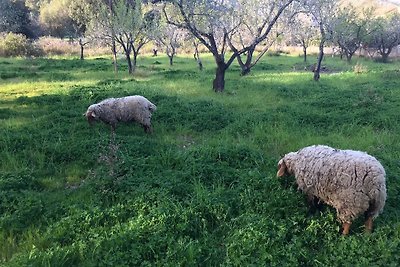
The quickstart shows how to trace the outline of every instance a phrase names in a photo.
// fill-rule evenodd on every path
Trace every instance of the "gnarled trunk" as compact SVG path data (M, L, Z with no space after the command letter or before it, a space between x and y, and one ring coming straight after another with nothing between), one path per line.
M319 46L319 54L317 64L314 70L314 77L313 77L315 81L319 81L320 77L321 64L323 59L324 53L324 45L326 40L326 36L325 31L323 27L322 23L320 23L320 30L321 38Z
M203 65L201 60L200 57L198 49L198 44L195 42L193 42L195 49L194 55L194 59L197 61L199 69L200 69L200 72L203 68Z
M304 43L302 46L303 46L303 56L304 62L307 62L307 47Z
M137 58L139 53L134 48L133 50L133 65L132 63L133 69L133 73L136 69L137 65Z
M169 58L169 62L170 66L173 66L173 59L176 53L176 51L175 47L171 44L169 48L167 45L167 55Z
M225 63L223 62L217 62L216 75L214 80L213 81L213 88L215 92L222 92L224 91L225 83L225 73L227 68Z
M320 75L321 65L323 59L324 53L324 43L322 40L319 47L319 53L318 60L316 66L314 70L314 80L317 81L320 79Z
M134 71L134 67L133 67L130 55L130 53L128 52L125 53L126 57L128 66L128 70L129 74L132 74Z
M81 38L79 39L80 51L80 60L84 60L84 45L87 44L83 42Z
M246 62L243 62L241 55L238 55L237 58L239 65L241 68L241 75L244 76L250 73L252 67L252 63L253 55L255 50L255 46L249 48L246 54Z
M84 47L82 44L80 47L80 60L84 60Z
M117 53L115 41L113 38L112 43L112 48L111 48L113 56L113 57L114 73L117 74L118 70L117 57Z
M383 63L387 63L389 58L389 56L392 50L391 48L386 48L388 49L382 48L384 49L379 49L378 53L381 55L382 61Z

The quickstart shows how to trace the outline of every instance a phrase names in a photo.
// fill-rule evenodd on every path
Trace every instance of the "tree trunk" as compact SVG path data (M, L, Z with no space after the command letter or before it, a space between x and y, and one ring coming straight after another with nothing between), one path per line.
M323 39L320 43L319 48L319 54L317 64L315 69L314 70L314 80L317 81L320 79L320 75L321 65L323 59L324 53L324 42Z
M381 53L382 61L383 63L387 63L388 61L389 54L387 53L383 53L382 55Z
M117 54L115 41L113 38L112 43L112 51L113 57L114 73L117 74L118 72L117 56Z
M349 53L346 53L346 59L348 63L350 63L353 55L351 52L347 52Z
M305 46L303 46L303 54L304 62L307 62L307 47Z
M194 59L197 61L200 71L202 71L203 67L202 61L201 61L198 49L198 44L195 42L193 42L193 43L195 47Z
M125 55L126 53L126 57L128 66L128 70L129 74L132 74L134 70L131 59L130 54L130 52L126 52Z
M168 55L169 59L169 62L170 66L173 66L173 59L174 55Z
M237 59L239 64L241 68L241 75L244 76L250 73L252 65L251 67L251 65L253 57L254 49L255 51L255 46L250 48L249 49L246 54L246 62L243 62L240 54L239 56L238 54Z
M382 60L383 63L387 63L388 62L389 56L392 50L391 48L387 48L387 51L384 47L383 49L380 49L379 53L381 54Z
M84 60L84 47L82 44L80 47L80 60Z
M225 63L223 62L219 62L217 61L216 75L214 80L213 81L213 88L215 92L222 92L224 91L225 81L225 73L227 68Z
M319 50L319 54L317 64L315 69L314 70L314 79L315 81L319 81L320 77L321 64L323 59L324 53L324 46L326 38L325 31L321 22L319 26L320 27L321 41L320 39Z
M138 52L133 49L133 68L132 73L136 70L137 64L137 62Z
M84 45L85 45L80 37L79 41L80 49L80 60L84 60Z
M201 60L200 59L199 57L197 61L198 62L199 70L202 71L203 69L203 65Z

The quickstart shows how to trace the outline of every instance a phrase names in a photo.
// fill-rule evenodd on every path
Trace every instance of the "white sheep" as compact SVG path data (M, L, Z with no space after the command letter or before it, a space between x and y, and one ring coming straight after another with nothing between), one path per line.
M134 121L142 125L146 133L152 133L151 119L152 113L156 110L156 106L143 96L135 95L119 98L112 98L106 99L96 104L89 106L85 114L84 114L90 124L96 121L102 121L105 123L110 125L112 129L113 135L118 122L130 122Z
M365 228L367 232L372 231L373 221L382 211L384 207L386 198L385 171L377 159L364 152L349 150L341 150L321 145L304 147L296 152L291 152L285 155L278 163L278 169L277 176L294 175L299 189L307 195L309 200L316 198L335 208L337 212L337 218L342 223L343 229L343 235L347 235L352 221L364 212L365 218Z

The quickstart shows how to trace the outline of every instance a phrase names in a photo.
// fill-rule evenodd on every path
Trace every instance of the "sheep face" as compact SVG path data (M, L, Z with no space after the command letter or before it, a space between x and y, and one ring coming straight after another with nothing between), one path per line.
M291 169L290 158L296 155L294 154L296 153L288 153L290 154L286 154L283 158L279 160L278 165L277 177L280 177L292 175L294 174L292 168Z
M288 169L285 162L283 158L278 162L278 166L277 177L283 177L281 176L291 175L288 173Z
M98 119L94 111L90 110L89 110L83 115L86 116L87 120L90 125L93 125Z

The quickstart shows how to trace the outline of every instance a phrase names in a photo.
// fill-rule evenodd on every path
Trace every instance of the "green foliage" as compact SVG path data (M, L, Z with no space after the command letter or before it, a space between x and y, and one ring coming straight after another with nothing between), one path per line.
M400 62L382 64L361 59L349 64L334 58L326 58L323 63L330 72L324 73L318 83L312 81L312 72L293 71L293 66L302 65L302 58L289 56L267 57L246 76L240 76L238 67L234 66L227 72L226 91L216 95L209 86L213 77L214 62L211 56L203 55L204 70L200 72L192 58L179 57L173 68L169 66L167 57L159 56L155 66L153 57L144 57L141 61L143 72L133 75L113 74L111 59L103 58L85 60L61 59L0 59L0 66L0 198L0 264L6 266L367 266L397 266L399 261L400 239L399 208L400 184L398 107L400 103L398 71ZM362 218L355 220L349 237L342 237L334 209L326 206L314 214L310 214L304 197L297 189L292 177L276 179L276 165L281 155L310 144L325 144L340 148L363 150L377 157L385 167L387 174L388 199L383 213L375 220L375 230L371 235L364 234ZM110 128L102 123L89 126L82 115L89 105L108 97L117 97L136 94L144 95L158 106L153 118L154 133L148 136L138 124L120 124L116 130L115 142L110 141ZM354 64L361 64L367 71L354 73Z
M40 5L39 16L39 20L46 33L51 36L63 38L68 37L75 36L80 34L79 27L74 19L70 11L71 1L61 0L52 0L48 1L43 1ZM72 4L76 5L73 1Z
M4 57L27 56L39 56L43 54L40 48L27 39L25 35L21 34L8 33L1 37L0 44L0 56Z
M0 0L0 4L1 8L0 13L0 32L15 33L22 34L27 36L31 38L37 36L35 34L30 16L30 10L26 5L25 1Z

